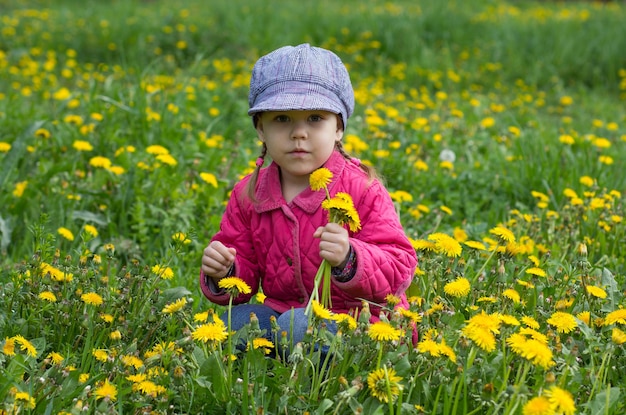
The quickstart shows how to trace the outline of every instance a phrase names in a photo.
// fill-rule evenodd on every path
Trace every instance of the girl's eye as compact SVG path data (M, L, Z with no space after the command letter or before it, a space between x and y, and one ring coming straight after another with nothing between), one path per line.
M323 118L323 117L319 115L315 114L316 115L312 115L309 117L310 121L314 122L318 122L324 119Z
M279 122L287 122L289 121L289 117L286 115L277 115L275 118L276 121Z

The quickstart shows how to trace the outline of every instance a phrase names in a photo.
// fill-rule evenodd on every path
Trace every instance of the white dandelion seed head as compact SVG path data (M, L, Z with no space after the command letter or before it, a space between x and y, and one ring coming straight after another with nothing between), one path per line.
M445 149L440 152L439 159L441 161L445 161L449 162L454 163L456 159L456 155L453 150Z

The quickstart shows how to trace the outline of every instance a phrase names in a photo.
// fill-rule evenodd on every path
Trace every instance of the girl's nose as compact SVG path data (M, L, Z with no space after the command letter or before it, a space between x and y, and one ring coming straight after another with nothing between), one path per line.
M307 136L306 121L304 120L296 120L298 121L294 121L291 135L293 140L294 139L305 139Z

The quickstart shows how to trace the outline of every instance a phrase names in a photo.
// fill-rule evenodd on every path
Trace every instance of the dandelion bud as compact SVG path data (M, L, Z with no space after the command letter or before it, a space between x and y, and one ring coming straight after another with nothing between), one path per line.
M250 317L251 329L254 330L260 330L259 321L255 313L251 312L253 313L250 313Z
M588 253L587 246L585 243L580 243L578 246L578 254L583 257L587 257Z
M545 377L545 382L548 383L554 383L556 379L556 377L554 373L552 372L548 372Z
M369 308L369 304L366 302L362 302L362 308L359 314L358 321L361 323L369 323L370 317L371 317L371 313Z
M304 359L304 355L302 343L298 342L295 346L293 352L290 354L288 359L290 363L295 364L299 363L300 362Z

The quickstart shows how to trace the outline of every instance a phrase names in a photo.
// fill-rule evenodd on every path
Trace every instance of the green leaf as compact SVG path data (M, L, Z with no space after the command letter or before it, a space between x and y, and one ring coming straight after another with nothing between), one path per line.
M26 151L26 144L28 139L34 137L34 133L44 124L44 121L37 121L25 130L12 144L11 148L4 158L0 170L0 188L1 190L4 186L10 173L13 172L19 160L21 160Z
M611 271L606 268L603 268L601 277L602 285L607 293L607 301L602 301L602 311L607 312L613 311L617 308L615 303L619 303L619 299L621 296L617 283Z

